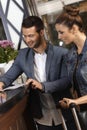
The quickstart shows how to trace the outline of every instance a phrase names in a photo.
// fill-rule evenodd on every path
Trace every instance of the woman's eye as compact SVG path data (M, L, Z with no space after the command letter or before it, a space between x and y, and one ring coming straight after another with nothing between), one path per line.
M59 31L60 34L63 34L65 32Z

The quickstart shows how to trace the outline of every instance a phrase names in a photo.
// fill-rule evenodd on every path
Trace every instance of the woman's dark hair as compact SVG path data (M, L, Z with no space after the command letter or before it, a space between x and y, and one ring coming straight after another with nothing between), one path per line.
M62 14L60 14L57 18L55 22L55 24L63 24L70 28L72 28L72 27L74 24L78 26L80 31L84 31L83 26L83 22L81 16L80 18L79 9L77 7L73 6L65 6L64 8L64 12L63 10Z
M44 25L42 20L40 20L42 19L37 16L28 16L28 17L24 19L22 23L22 27L29 28L35 26L38 33L40 32L40 30L44 29Z

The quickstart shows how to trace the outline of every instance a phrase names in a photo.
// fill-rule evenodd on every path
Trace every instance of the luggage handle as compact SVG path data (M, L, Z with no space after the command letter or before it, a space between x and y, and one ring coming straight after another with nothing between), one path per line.
M61 105L58 103L56 106L58 110L58 112L60 116L62 122L62 126L64 130L68 130L67 127L66 122L63 115L62 116Z
M76 104L75 103L71 103L69 106L71 109L74 119L76 124L77 130L82 130L81 127L80 123L79 122L79 121L76 110Z

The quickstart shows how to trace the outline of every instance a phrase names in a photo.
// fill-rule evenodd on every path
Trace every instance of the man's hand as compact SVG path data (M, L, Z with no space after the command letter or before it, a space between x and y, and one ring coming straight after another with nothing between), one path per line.
M28 79L25 84L27 87L27 88L32 87L33 89L37 89L42 90L42 84L39 82L33 79Z

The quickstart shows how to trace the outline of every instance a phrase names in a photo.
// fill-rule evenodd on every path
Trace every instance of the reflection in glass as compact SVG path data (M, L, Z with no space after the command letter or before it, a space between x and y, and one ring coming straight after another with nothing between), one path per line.
M7 102L6 101L7 96L5 92L0 92L0 104L5 103L3 102Z
M5 40L6 38L5 32L2 22L1 17L0 20L0 40Z

